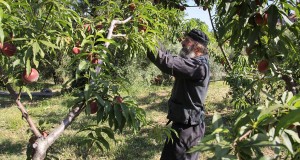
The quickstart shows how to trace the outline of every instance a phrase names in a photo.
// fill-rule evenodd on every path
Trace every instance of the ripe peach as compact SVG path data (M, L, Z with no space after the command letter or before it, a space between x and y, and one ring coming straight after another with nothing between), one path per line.
M38 72L35 68L31 68L31 72L28 74L26 74L26 69L24 70L22 76L22 80L26 83L31 83L37 81L39 77L39 73Z
M89 107L90 107L91 114L95 114L98 110L98 105L96 101L93 101L91 102Z
M74 55L75 53L75 55L80 53L80 48L76 47L73 47L72 51Z
M91 28L90 24L84 24L84 29L88 32L92 31L91 30Z
M98 64L99 59L97 58L93 58L91 62L94 64Z
M122 103L123 102L123 98L120 96L115 96L115 101L119 103Z
M9 57L13 56L13 54L14 56L17 50L17 48L11 43L5 42L2 47L1 49L3 54Z
M258 71L262 73L266 72L268 70L268 66L269 64L267 60L264 59L259 62L258 63Z
M255 16L255 23L260 26L264 24L264 20L262 15L259 13L258 12Z

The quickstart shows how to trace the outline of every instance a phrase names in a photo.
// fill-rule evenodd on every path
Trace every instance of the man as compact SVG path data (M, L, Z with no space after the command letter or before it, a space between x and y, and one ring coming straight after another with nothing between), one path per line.
M169 52L162 49L158 49L158 53L156 57L154 55L151 51L148 51L147 56L162 72L169 74L175 77L175 80L171 96L168 102L168 116L169 122L172 121L172 128L177 131L179 138L174 135L176 134L172 134L173 141L166 141L161 156L161 160L194 160L198 159L199 154L198 152L192 153L186 153L191 147L196 145L203 136L205 131L204 116L204 105L209 83L210 73L208 59L209 57L207 47L209 40L206 34L199 30L193 29L188 33L186 37L182 42L182 47L179 56L172 56Z

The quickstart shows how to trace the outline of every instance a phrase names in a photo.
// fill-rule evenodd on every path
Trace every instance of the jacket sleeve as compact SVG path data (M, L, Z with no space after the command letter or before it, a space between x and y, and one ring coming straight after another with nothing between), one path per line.
M179 56L174 56L169 53L170 52L164 51L159 49L156 58L154 55L151 51L148 51L147 55L150 60L151 61L163 72L171 75L177 78L181 78L199 80L204 80L207 75L206 71L207 72L208 70L206 69L207 65L206 65L202 62L201 61L194 58L183 58Z

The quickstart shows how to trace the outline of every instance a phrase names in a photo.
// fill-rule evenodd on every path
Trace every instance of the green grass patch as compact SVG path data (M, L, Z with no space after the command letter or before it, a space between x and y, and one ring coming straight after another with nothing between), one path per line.
M72 125L67 128L63 134L53 145L49 150L49 155L50 159L56 158L61 159L83 159L128 160L156 160L160 158L161 151L163 147L163 142L158 142L151 138L151 134L155 125L164 126L167 121L167 102L170 96L172 86L157 86L139 87L133 86L136 88L128 88L129 92L123 91L122 95L129 95L135 98L140 107L146 110L148 125L141 129L142 130L134 135L130 130L124 130L124 132L116 135L116 142L109 140L111 149L102 153L95 145L90 151L85 142L86 132L78 132L80 128L92 123L95 116L88 116L83 113L78 117ZM0 110L3 116L0 116L0 159L9 159L11 160L26 159L26 146L31 135L28 129L28 124L22 119L20 111L17 108L16 104L7 97L5 99L2 96ZM22 103L25 104L29 114L38 127L44 130L50 131L58 125L68 112L74 98L70 95L66 94L47 98L39 98L33 97L33 101L28 98L22 99ZM207 133L209 133L211 120L214 110L219 110L224 112L229 101L225 99L230 88L222 82L211 82L206 102L207 110ZM206 159L213 153L205 153L201 155L201 159Z

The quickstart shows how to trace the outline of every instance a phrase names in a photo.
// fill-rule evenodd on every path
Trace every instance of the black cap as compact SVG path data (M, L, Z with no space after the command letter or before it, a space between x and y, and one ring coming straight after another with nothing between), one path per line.
M194 40L206 46L207 46L208 42L209 44L209 39L205 33L201 31L196 29L193 29L186 35L192 38Z

